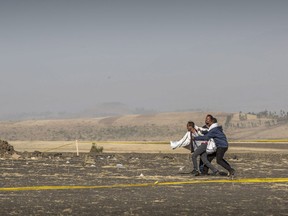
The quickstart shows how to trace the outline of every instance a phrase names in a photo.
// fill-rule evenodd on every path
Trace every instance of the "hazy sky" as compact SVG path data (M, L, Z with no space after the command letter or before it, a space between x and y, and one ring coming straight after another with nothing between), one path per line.
M92 108L104 102L120 102L132 107L151 109L166 111L181 109L208 109L218 111L261 111L265 109L276 111L281 109L288 110L287 94L288 66L288 0L257 0L228 1L214 0L209 1L153 0L77 0L0 0L0 75L0 98L1 102L0 115L25 112L62 111L72 112Z

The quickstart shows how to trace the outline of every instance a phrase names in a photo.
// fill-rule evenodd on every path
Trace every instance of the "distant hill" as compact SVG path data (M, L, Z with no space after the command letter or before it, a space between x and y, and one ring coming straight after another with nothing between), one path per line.
M156 113L156 111L143 108L131 108L125 104L118 102L108 102L106 103L102 103L97 105L92 108L76 112L64 112L66 111L58 112L53 112L49 111L41 112L26 112L0 116L0 121L13 121L37 119L37 120L41 119L45 120L46 119L62 119L85 118L92 118L97 117L114 116L134 114L139 114Z
M5 140L49 140L54 141L67 140L89 140L93 141L106 140L131 141L164 141L180 139L186 131L186 124L188 120L192 120L198 125L203 126L205 117L209 113L203 112L173 112L169 113L140 114L128 115L121 115L104 117L63 119L11 121L0 121L0 139ZM279 123L277 120L268 118L259 118L255 115L249 114L245 114L245 118L239 113L229 113L211 112L218 120L219 124L223 125L226 135L230 140L267 139L275 139L288 138L288 123Z

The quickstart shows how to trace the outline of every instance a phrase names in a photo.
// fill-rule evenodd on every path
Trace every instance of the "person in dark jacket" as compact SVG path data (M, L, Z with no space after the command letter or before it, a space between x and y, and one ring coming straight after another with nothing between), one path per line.
M218 164L228 171L228 176L234 176L235 172L235 171L230 165L224 158L225 153L228 149L228 142L225 134L224 134L222 126L218 126L217 121L212 115L206 117L206 121L205 122L209 128L209 131L203 136L194 137L192 138L196 141L207 141L212 138L214 139L217 149L215 155L212 159L215 157ZM210 156L209 160L210 159L212 161Z

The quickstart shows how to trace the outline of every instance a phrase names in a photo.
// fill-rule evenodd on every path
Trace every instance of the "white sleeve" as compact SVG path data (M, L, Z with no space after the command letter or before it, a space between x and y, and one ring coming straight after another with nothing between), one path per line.
M198 135L202 136L205 135L201 132L205 131L209 131L208 130L207 128L199 127L195 125L195 129L197 130L198 134Z
M189 130L183 137L183 138L178 141L170 141L171 148L173 149L186 146L190 144L191 140L191 136Z

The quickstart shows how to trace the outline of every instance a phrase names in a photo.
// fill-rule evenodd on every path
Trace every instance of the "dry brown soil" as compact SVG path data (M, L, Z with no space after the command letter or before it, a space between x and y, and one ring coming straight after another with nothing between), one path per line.
M165 146L156 146L148 145L144 146L137 144L139 149L133 152L130 146L126 146L126 151L117 151L115 146L108 151L100 154L89 154L82 149L78 157L75 152L57 151L35 151L25 152L13 145L19 157L2 158L0 161L1 165L0 215L167 215L280 215L288 215L288 182L275 183L271 182L247 183L228 182L224 183L210 182L206 180L227 180L227 176L201 176L197 177L183 173L191 171L190 153L180 150L173 151ZM240 144L233 147L226 153L226 158L237 171L236 179L258 179L262 178L287 179L288 175L287 169L288 163L287 144L267 144L260 146L253 144ZM57 190L52 186L96 186L92 188L80 189L67 188L63 190ZM48 189L34 188L37 186L49 186ZM188 183L197 179L201 182L196 184ZM23 190L16 187L30 187ZM167 182L169 185L158 184ZM102 188L97 186L108 186ZM7 191L10 187L11 191Z

